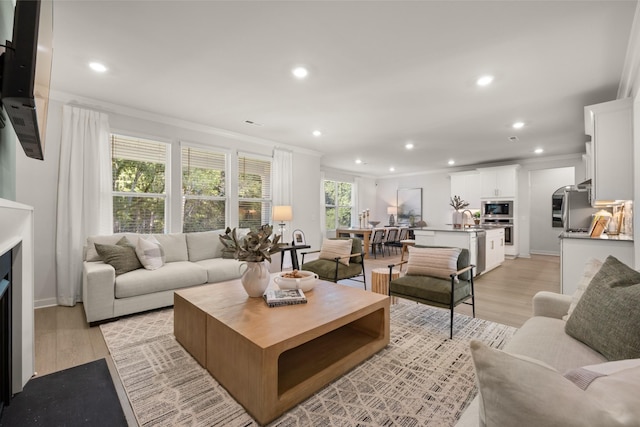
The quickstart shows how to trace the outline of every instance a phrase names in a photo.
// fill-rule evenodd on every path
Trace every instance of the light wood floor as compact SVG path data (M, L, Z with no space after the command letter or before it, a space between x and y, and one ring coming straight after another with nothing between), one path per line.
M537 255L529 258L506 259L503 265L475 279L476 305L476 317L517 327L521 326L532 314L531 298L537 292L542 290L560 292L560 257ZM99 327L90 328L86 322L82 304L78 304L74 307L49 307L35 310L35 344L36 356L35 361L37 375L43 375L102 358L106 358L112 369L113 365ZM369 260L365 263L367 275L367 289L371 288L370 269L382 267L399 261L400 255L394 255L392 250L392 255ZM471 315L471 307L461 305L456 308L456 312ZM351 286L362 287L357 282L344 281ZM116 384L119 394L123 396L122 384ZM125 408L125 413L130 417L130 408Z

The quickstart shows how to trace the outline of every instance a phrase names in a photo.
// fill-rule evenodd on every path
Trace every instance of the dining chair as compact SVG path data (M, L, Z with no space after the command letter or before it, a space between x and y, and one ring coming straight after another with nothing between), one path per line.
M375 229L370 243L371 248L371 252L375 260L377 257L377 250L379 249L384 257L383 245L385 234L385 229Z
M386 247L390 257L390 247L392 247L394 242L398 241L398 237L399 229L396 227L388 227L386 230L386 234L384 239L383 248L383 254L384 252L384 248ZM397 253L397 247L396 249L396 255Z

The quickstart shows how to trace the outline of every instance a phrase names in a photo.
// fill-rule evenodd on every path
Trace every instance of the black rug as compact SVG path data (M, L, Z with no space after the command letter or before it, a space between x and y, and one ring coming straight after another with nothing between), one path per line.
M55 426L78 426L82 425L99 426L128 426L105 359L100 359L89 363L32 379L26 384L22 392L14 396L9 405L4 408L0 422L0 427Z

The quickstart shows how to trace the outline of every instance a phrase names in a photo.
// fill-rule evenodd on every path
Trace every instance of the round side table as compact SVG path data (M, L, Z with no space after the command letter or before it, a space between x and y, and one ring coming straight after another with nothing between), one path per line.
M372 291L381 294L388 295L389 279L389 268L376 268L371 271ZM392 275L392 280L400 277L400 272L394 269ZM397 301L397 297L391 297L391 304L395 304Z

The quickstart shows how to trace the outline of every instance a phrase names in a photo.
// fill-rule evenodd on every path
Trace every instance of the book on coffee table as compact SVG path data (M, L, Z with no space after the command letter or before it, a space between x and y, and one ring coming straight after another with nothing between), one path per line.
M266 291L263 297L265 301L269 307L275 307L285 305L289 305L307 303L307 300L302 290L300 289L288 289L286 290L270 290Z

